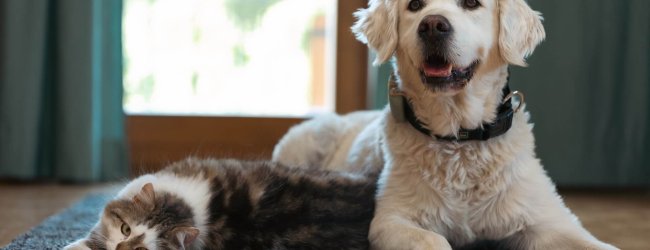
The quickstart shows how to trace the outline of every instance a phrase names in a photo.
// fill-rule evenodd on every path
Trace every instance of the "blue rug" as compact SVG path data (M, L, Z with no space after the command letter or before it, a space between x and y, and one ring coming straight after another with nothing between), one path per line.
M100 212L113 194L101 194L92 194L87 196L71 207L61 213L52 216L48 218L38 226L26 233L13 240L4 250L43 249L54 249L58 250L77 239L84 237L96 223L98 221Z
M4 250L17 250L32 249L45 250L54 249L59 250L68 244L86 235L99 219L99 215L104 206L115 194L92 194L87 196L70 208L60 213L50 217L38 226L26 233L13 240ZM499 246L498 241L481 241L456 250L480 250L505 249Z

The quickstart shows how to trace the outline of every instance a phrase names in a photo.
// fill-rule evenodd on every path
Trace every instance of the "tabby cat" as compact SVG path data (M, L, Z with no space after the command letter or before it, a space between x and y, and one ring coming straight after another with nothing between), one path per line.
M166 249L368 249L367 233L373 214L376 176L363 176L305 168L293 168L270 162L202 159L191 158L173 164L159 172L142 176L130 182L106 205L99 221L87 237L69 245L64 249L130 249L143 250Z

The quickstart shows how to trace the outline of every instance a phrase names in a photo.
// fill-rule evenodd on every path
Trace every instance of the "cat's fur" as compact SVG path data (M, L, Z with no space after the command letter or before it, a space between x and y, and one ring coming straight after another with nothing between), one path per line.
M367 233L373 214L376 176L359 176L316 169L292 168L268 162L248 162L232 160L209 160L187 159L176 163L157 173L142 176L132 181L105 207L100 220L87 237L71 244L65 249L136 249L140 247L151 250L159 249L368 249ZM121 232L127 229L128 237Z

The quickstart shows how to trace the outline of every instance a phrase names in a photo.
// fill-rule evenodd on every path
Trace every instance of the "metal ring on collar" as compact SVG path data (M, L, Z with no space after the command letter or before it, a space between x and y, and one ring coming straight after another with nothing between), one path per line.
M389 78L388 85L389 92L389 96L393 97L394 96L405 96L403 92L399 89L397 84L395 80L396 77L395 77L394 73L392 73Z
M511 100L513 96L518 96L519 100L519 104L515 110L515 112L517 112L522 108L525 103L525 97L523 93L518 91L514 91L510 93L504 98L503 104L504 103Z

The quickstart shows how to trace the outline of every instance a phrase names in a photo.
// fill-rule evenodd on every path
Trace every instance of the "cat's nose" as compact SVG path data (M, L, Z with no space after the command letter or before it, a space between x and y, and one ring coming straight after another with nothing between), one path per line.
M120 242L122 243L118 243L116 247L116 250L130 250L128 246L129 245L125 243L127 242Z

